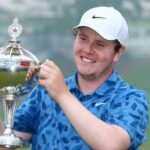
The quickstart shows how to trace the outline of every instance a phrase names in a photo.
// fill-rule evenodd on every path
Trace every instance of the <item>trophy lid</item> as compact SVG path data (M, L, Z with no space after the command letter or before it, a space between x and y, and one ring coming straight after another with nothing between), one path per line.
M10 86L16 86L19 84L23 85L25 83L25 79L27 71L31 63L38 64L39 64L39 60L28 50L23 48L19 43L21 42L16 39L20 36L21 32L22 34L23 29L22 25L19 22L19 20L16 16L13 20L12 24L9 26L8 31L9 35L11 36L11 40L10 40L8 45L0 48L0 80L1 78L0 84L0 88Z

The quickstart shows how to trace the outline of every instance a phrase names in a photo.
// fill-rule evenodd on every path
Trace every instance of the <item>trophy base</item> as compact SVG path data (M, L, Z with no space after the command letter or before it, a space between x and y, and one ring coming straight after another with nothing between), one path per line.
M1 135L3 136L0 136L0 147L11 148L17 148L22 147L22 143L21 139L14 136L5 135Z

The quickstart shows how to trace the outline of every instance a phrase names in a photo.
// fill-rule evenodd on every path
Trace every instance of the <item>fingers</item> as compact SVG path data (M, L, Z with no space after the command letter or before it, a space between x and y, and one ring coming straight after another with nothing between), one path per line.
M51 69L58 70L59 70L58 66L51 60L48 60L48 59L41 65L45 65L51 68Z
M46 61L46 62L42 64L39 72L39 79L46 79L53 78L53 76L55 76L57 72L57 68L55 67L51 61Z
M31 64L29 68L27 73L26 78L25 80L27 81L31 80L34 74L38 72L39 78L40 79L46 79L50 77L50 75L55 75L56 72L60 70L59 69L56 64L52 61L47 59L43 64L39 65L32 63Z

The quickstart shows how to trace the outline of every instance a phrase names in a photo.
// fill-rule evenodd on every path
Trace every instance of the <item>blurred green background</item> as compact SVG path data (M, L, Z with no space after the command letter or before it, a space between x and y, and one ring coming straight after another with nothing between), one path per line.
M112 6L118 9L123 15L126 19L129 26L129 33L130 35L127 41L127 50L121 60L117 65L116 68L120 73L124 79L130 83L138 88L145 90L150 98L150 49L149 51L150 43L150 15L149 11L150 5L150 0L120 0L80 0L31 0L8 0L6 1L0 1L0 47L5 47L10 39L8 32L8 27L11 23L13 18L16 16L18 17L24 29L22 34L19 38L21 44L24 48L29 50L42 62L47 58L51 59L60 67L63 72L65 77L69 76L74 72L76 68L75 68L72 56L72 52L74 37L72 34L72 28L77 25L82 14L86 10L95 6ZM148 150L150 146L150 126L147 131L147 140L140 148L140 150ZM0 111L1 109L0 115L1 119L3 115L2 106L1 104ZM1 84L4 79L0 79L0 84ZM29 148L25 150L32 149Z

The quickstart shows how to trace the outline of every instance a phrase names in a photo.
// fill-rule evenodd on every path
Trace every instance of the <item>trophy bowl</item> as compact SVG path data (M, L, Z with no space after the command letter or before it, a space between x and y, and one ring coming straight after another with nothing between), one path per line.
M30 86L25 86L29 84L25 80L28 69L31 67L31 64L39 65L39 60L29 51L20 46L20 42L15 39L22 33L22 29L23 29L22 25L19 23L18 18L13 18L13 23L9 26L8 31L12 39L10 40L8 45L0 48L0 80L1 78L0 85L0 95L2 98L3 105L4 109L4 123L5 129L3 135L0 135L0 147L6 147L15 148L22 147L22 140L18 137L15 136L12 130L13 126L15 109L16 109L16 105L18 97L24 96L26 94L31 90L34 85L34 82L30 82Z
M38 61L29 51L22 48L17 42L11 41L11 43L8 47L0 49L0 78L2 79L0 85L0 89L4 87L12 86L23 85L26 83L25 78L28 70L31 63L38 63Z

